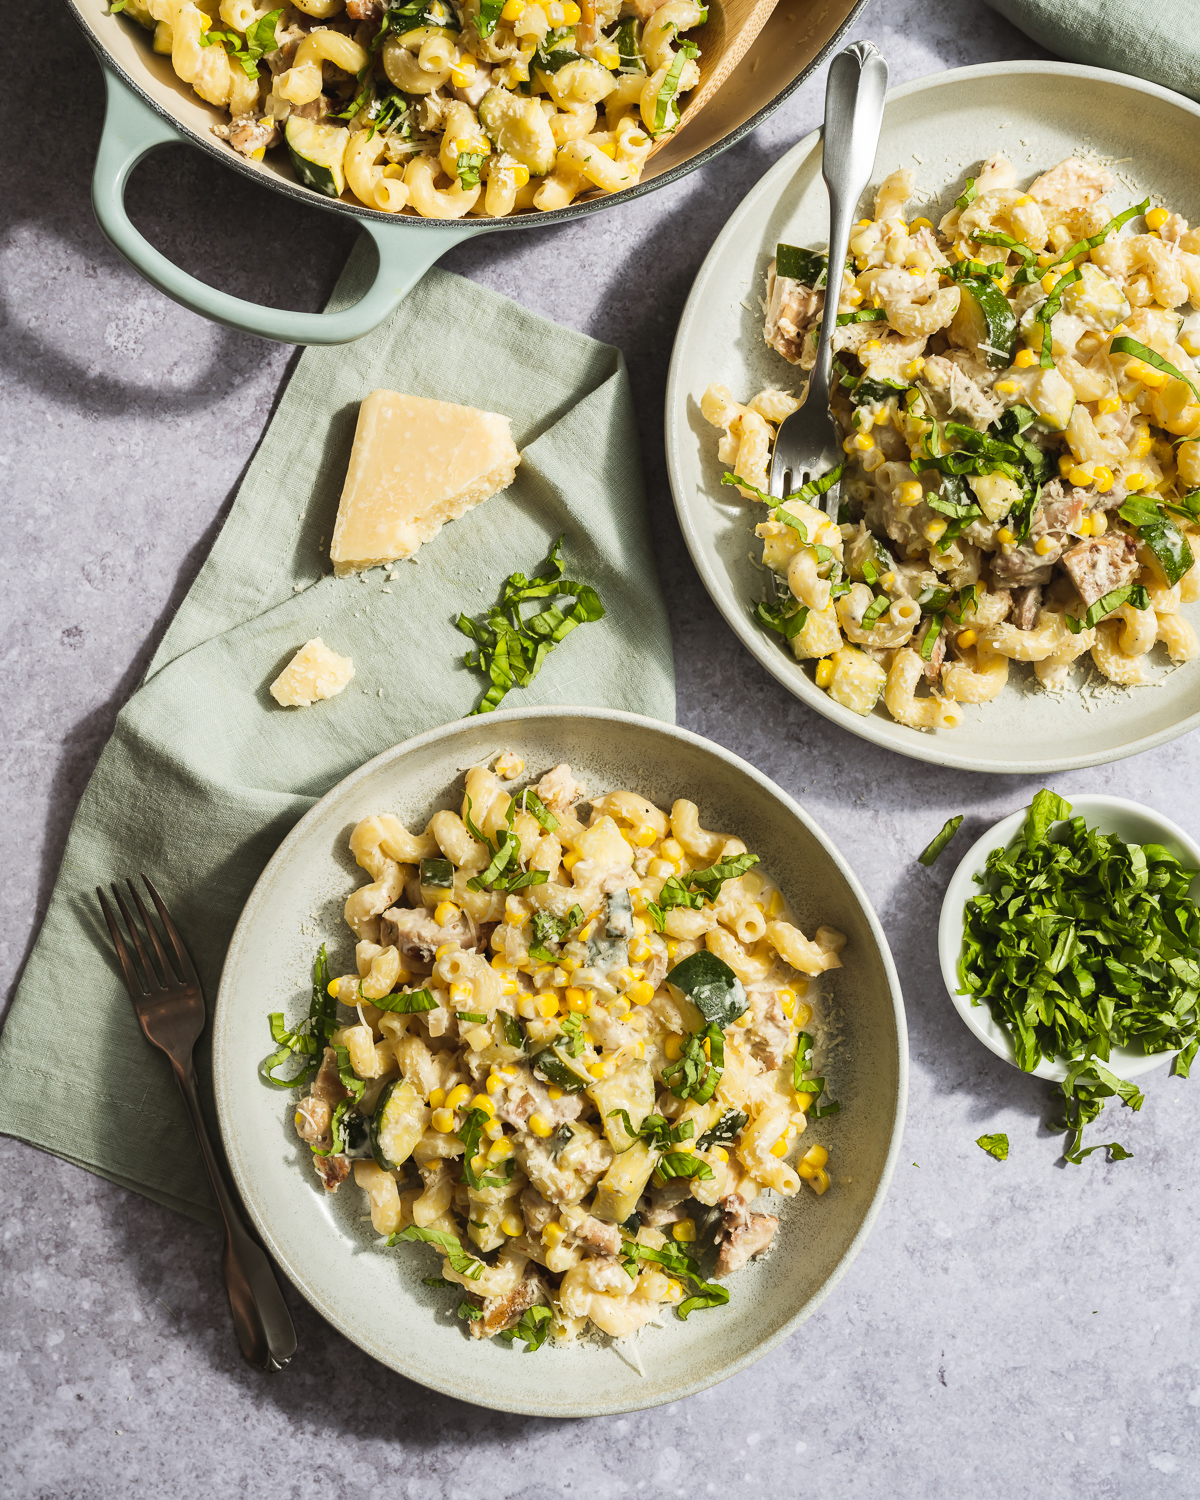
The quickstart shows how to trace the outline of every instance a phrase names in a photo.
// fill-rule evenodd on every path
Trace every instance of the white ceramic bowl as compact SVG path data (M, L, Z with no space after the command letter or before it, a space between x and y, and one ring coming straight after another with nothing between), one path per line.
M988 855L994 848L1006 848L1019 839L1028 811L1024 808L994 825L965 854L951 879L943 901L938 932L939 957L943 978L954 1006L969 1030L995 1054L1016 1067L1015 1053L1008 1030L995 1023L988 1005L975 1003L970 995L960 992L957 970L962 945L964 905L979 889L974 876L985 873ZM1088 825L1120 837L1127 843L1159 843L1189 867L1200 869L1200 846L1173 822L1152 809L1124 798L1102 795L1083 795L1070 799L1074 815L1083 815ZM1170 1051L1148 1054L1143 1049L1114 1049L1108 1066L1112 1072L1125 1079L1136 1078L1169 1061L1176 1054ZM1068 1072L1065 1063L1042 1059L1032 1076L1060 1082ZM1189 890L1193 900L1200 900L1200 874Z
M801 808L755 769L722 749L676 727L624 713L571 708L501 712L460 721L385 751L329 792L291 831L256 884L232 938L212 1021L214 1086L223 1139L237 1186L260 1236L282 1269L328 1320L382 1363L427 1386L476 1404L530 1414L565 1417L620 1412L678 1399L734 1374L780 1341L821 1302L860 1248L882 1201L901 1140L907 1085L907 1041L901 993L885 937L861 887L830 841ZM778 1208L784 1221L771 1254L731 1278L729 1306L643 1331L637 1347L646 1375L613 1349L589 1343L527 1355L492 1341L471 1341L453 1316L451 1298L422 1284L438 1263L423 1246L380 1249L352 1181L333 1197L325 1196L290 1122L293 1095L264 1087L255 1066L270 1050L267 1015L278 1009L295 1018L307 1012L312 955L327 940L335 973L353 963L353 940L341 917L345 897L365 879L347 852L348 832L367 813L390 810L415 829L461 793L461 772L509 746L519 749L531 772L568 760L595 793L628 785L664 806L683 795L698 803L706 826L736 829L777 879L806 931L823 921L849 934L843 965L824 984L841 1039L829 1071L831 1093L842 1101L841 1113L811 1128L831 1152L832 1189L819 1199L805 1188Z
M1167 674L1154 689L1107 690L1093 703L1074 690L1058 697L1037 689L1030 668L1014 662L1007 687L995 702L965 707L964 723L958 729L924 732L897 724L880 704L865 718L834 702L813 680L813 665L797 663L783 644L751 619L752 604L762 597L761 549L752 532L761 507L722 487L717 432L701 415L700 400L709 383L724 384L740 402L769 387L799 388L802 374L767 347L762 337L764 272L780 240L804 246L822 245L828 237L828 199L821 173L820 131L796 145L758 182L732 215L703 263L680 321L670 367L665 414L668 472L683 535L701 578L729 626L762 666L804 703L855 735L914 758L961 769L1032 774L1102 763L1148 749L1200 725L1200 659ZM937 220L948 210L968 171L1001 147L1010 154L1022 183L1079 149L1118 161L1117 207L1149 197L1200 220L1200 105L1138 78L1075 65L1026 61L957 69L904 85L888 95L873 181L903 166L916 171L916 197L908 213ZM1200 626L1200 606L1187 605L1184 614ZM1168 665L1159 648L1155 676Z

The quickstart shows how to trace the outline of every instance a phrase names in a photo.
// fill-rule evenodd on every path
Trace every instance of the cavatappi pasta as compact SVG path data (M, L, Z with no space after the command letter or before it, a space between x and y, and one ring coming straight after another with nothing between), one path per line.
M1014 165L997 153L938 223L903 216L915 188L912 171L895 171L877 191L874 220L861 220L853 234L838 301L832 410L844 434L845 463L835 473L782 504L766 495L774 431L801 400L769 389L742 406L722 386L709 386L701 406L708 421L724 430L718 449L746 497L770 502L773 511L757 528L773 586L756 617L814 665L816 682L842 705L866 715L880 700L895 720L917 729L950 729L961 722L960 704L986 702L1003 691L1012 662L1030 662L1041 686L1057 693L1068 685L1071 664L1086 655L1103 676L1125 686L1148 682L1150 654L1159 643L1174 664L1197 656L1197 634L1179 607L1200 597L1200 290L1200 233L1177 214L1144 202L1115 215L1107 197L1117 184L1102 164L1070 158L1019 189ZM790 363L811 369L824 308L827 256L781 244L767 271L765 339ZM838 525L824 515L822 492L840 478Z
M423 1239L442 1256L442 1277L461 1291L460 1312L477 1338L512 1332L532 1344L573 1339L591 1328L620 1338L675 1307L682 1315L729 1301L721 1279L769 1247L779 1219L749 1207L764 1189L790 1197L806 1182L818 1196L829 1188L827 1149L801 1139L812 1119L835 1112L814 1066L819 977L840 965L844 936L823 926L810 938L794 925L782 896L738 838L701 827L696 804L678 799L669 814L631 790L591 797L565 764L518 792L522 759L508 752L467 772L460 808L436 812L420 835L386 814L366 818L352 831L350 849L371 878L346 901L345 916L357 939L355 970L332 979L320 963L310 1018L291 1032L272 1016L279 1051L262 1066L267 1081L290 1087L272 1071L297 1057L307 1063L295 1123L329 1192L352 1175L386 1243ZM717 1253L710 1281L698 1261L711 1243Z
M252 0L118 0L112 7L154 32L154 50L169 55L175 71L200 97L230 114L215 131L240 153L254 159L285 143L300 181L331 197L349 193L370 208L437 218L488 217L564 207L582 195L614 192L635 184L655 140L677 128L683 97L699 82L698 45L682 36L705 23L708 11L690 0L418 0L388 8L378 0L300 0L278 9Z

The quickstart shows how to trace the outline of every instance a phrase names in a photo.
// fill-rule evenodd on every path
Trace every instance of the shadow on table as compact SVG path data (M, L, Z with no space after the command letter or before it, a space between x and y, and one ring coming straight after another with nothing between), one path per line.
M558 1419L532 1418L488 1410L431 1391L382 1366L330 1326L282 1276L280 1280L298 1335L298 1352L285 1371L268 1376L248 1366L238 1350L220 1270L221 1236L217 1229L184 1218L136 1194L115 1189L98 1195L94 1203L106 1222L102 1239L131 1271L142 1291L141 1304L148 1314L142 1358L151 1364L171 1345L185 1344L184 1369L199 1357L228 1385L221 1400L243 1398L258 1405L269 1403L294 1426L327 1431L333 1441L345 1436L364 1436L410 1449L431 1450L447 1444L518 1439L559 1423Z

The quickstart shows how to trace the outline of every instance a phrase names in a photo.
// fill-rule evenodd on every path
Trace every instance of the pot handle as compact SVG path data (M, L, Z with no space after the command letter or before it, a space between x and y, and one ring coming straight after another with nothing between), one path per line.
M216 289L181 270L144 238L130 221L124 205L125 186L134 167L151 151L162 145L182 143L186 138L106 66L107 109L93 176L92 198L95 215L106 237L144 278L175 301L206 318L242 332L290 344L341 344L360 338L386 319L427 269L451 247L485 230L483 225L429 228L407 219L397 224L364 219L361 226L375 242L379 263L374 281L360 301L338 312L306 313L261 306Z

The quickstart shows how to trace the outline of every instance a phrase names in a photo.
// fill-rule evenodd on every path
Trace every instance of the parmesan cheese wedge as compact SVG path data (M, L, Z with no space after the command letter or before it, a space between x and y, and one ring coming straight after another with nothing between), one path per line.
M509 419L503 415L378 389L363 400L329 555L339 576L412 556L422 544L435 536L446 521L455 519L513 481L520 457L512 438Z
M352 659L338 655L329 649L319 636L306 643L297 653L268 689L281 706L309 706L316 701L330 698L342 692L355 673Z

